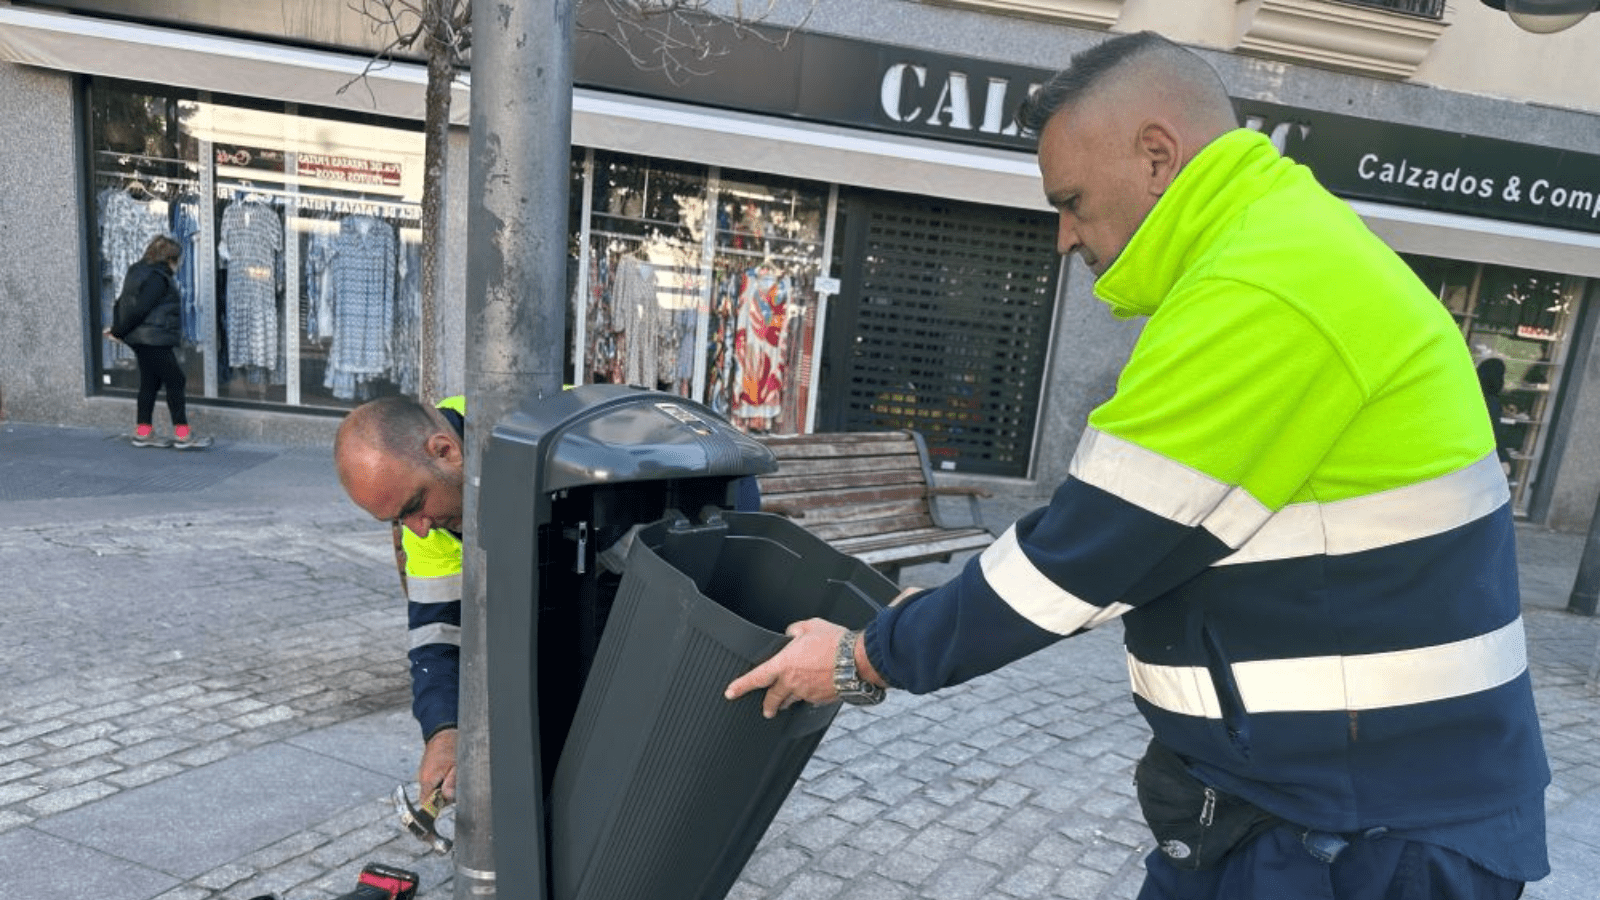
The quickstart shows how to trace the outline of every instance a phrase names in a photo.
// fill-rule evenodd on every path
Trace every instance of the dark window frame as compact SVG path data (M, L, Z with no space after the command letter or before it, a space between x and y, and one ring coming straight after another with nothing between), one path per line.
M1409 16L1434 20L1442 20L1446 5L1446 0L1337 0L1345 4L1383 10Z

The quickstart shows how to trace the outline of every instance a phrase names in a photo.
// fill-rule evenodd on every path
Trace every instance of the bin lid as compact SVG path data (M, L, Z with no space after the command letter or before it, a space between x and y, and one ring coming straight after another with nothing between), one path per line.
M542 468L540 490L551 491L581 486L694 477L738 477L776 472L778 463L769 449L702 404L663 392L621 385L583 385L556 394L509 415L494 427L496 440L524 441L541 447Z

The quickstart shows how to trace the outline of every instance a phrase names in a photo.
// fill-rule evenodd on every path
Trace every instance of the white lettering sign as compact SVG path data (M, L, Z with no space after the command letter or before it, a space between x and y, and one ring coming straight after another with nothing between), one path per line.
M932 79L927 67L911 63L896 63L886 68L880 80L880 108L891 121L904 124L918 123L954 131L1010 136L1018 136L1019 129L1007 105L1012 93L1012 84L1007 78L987 76L976 91L967 73L952 71ZM1029 93L1038 87L1037 82L1028 86Z

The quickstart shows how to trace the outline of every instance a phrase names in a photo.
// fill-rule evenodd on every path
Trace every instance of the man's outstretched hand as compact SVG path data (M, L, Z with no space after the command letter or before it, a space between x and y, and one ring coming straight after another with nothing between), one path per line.
M831 702L837 698L833 678L836 649L845 627L818 618L792 623L785 631L792 639L779 653L729 684L725 692L727 699L734 700L752 691L766 689L762 705L763 715L770 720L781 710L798 701L820 704Z

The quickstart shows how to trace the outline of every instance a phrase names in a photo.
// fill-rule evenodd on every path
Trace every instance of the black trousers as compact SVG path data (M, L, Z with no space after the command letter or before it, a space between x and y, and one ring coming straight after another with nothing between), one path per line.
M137 402L137 425L151 425L157 392L165 388L167 405L173 426L187 425L185 389L186 377L177 361L173 346L129 345L137 358L140 380Z

